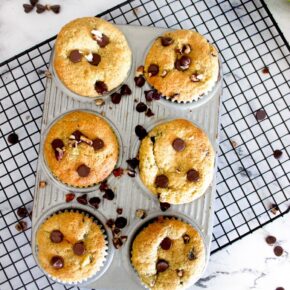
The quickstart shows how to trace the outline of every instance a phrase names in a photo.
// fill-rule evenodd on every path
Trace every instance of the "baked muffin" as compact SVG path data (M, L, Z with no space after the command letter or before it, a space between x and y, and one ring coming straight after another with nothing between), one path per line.
M145 64L145 76L149 84L159 91L167 99L181 103L196 101L208 92L213 88L218 78L219 68L218 53L214 46L209 43L203 36L196 32L189 30L178 30L166 32L160 37L155 40L146 57Z
M202 273L205 263L205 250L203 241L199 233L190 225L182 221L171 219L161 218L150 224L139 233L133 242L132 249L132 254L131 261L141 280L145 285L151 289L158 290L165 290L184 289L194 282Z
M165 202L173 204L181 204L190 202L199 197L204 193L212 180L215 156L214 151L206 134L200 129L187 120L181 119L176 119L161 124L153 128L142 141L139 150L139 160L140 158L139 168L141 180L150 191L159 198L160 202Z
M36 242L38 250L38 259L41 266L50 276L63 282L78 282L83 281L95 274L101 267L105 260L107 246L107 242L103 233L99 225L86 215L78 212L61 212L49 217L39 228L36 235Z
M74 111L66 114L53 124L46 137L44 144L44 156L46 164L54 176L63 183L76 187L87 187L105 180L113 170L118 160L119 148L117 138L109 124L102 118L93 113L82 111Z
M127 76L131 66L131 51L124 35L116 26L102 19L93 17L86 17L77 19L65 25L58 34L55 45L53 65L58 77L65 86L72 91L80 96L95 97L103 95L116 88L124 81Z

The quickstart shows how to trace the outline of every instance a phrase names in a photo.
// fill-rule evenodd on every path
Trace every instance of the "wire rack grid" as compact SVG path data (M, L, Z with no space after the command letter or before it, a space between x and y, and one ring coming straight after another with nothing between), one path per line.
M217 251L288 212L290 193L290 168L289 151L290 143L289 84L290 76L289 61L290 57L289 46L264 2L259 0L250 1L240 0L223 1L219 0L197 1L185 0L181 1L173 0L134 0L120 5L99 15L108 20L120 24L138 25L195 29L206 37L218 47L223 61L224 81L221 115L221 133L217 180L217 197L215 203L215 219L213 235L212 253ZM41 289L72 289L50 281L37 267L31 254L30 241L31 231L29 218L23 218L28 224L28 229L23 232L16 232L15 225L21 220L15 212L21 205L31 210L32 204L40 134L40 128L45 85L45 72L48 67L50 54L55 38L54 37L0 64L0 179L0 290ZM258 122L255 117L255 112L262 108L267 112L267 119ZM6 140L11 132L16 132L19 136L19 143L12 145ZM273 159L273 152L276 148L282 150L283 154L280 160ZM270 209L274 203L279 208L275 215ZM262 73L264 67L269 67L269 73Z

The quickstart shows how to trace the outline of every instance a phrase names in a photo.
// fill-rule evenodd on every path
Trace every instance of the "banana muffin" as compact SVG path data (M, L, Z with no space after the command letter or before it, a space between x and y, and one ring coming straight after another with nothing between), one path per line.
M213 173L215 154L207 135L199 128L192 124L191 122L184 119L176 119L161 124L154 127L142 141L139 150L139 157L140 161L139 165L140 177L146 187L155 195L159 198L160 202L165 202L173 204L181 204L190 202L202 195L208 187L212 179Z
M58 77L66 87L78 95L90 97L95 97L104 95L116 88L124 81L127 76L131 66L131 50L123 33L114 25L102 19L93 17L83 17L75 20L65 25L58 34L55 45L53 65Z
M91 218L82 213L70 211L58 213L48 218L39 228L36 235L36 241L38 252L38 259L41 266L50 276L63 282L78 282L83 281L95 274L101 267L105 260L107 245L105 237L99 225Z
M204 37L197 32L189 30L178 30L174 31L165 32L162 36L156 39L152 45L146 57L145 64L145 76L149 84L159 91L164 96L171 101L181 103L196 101L211 90L214 86L218 78L219 68L218 53L214 46L207 41Z
M141 280L148 288L155 290L166 290L185 289L197 279L202 273L205 263L205 250L203 240L199 233L190 225L182 221L173 219L159 218L158 220L150 224L139 233L133 242L131 261Z
M119 153L119 147L117 138L109 124L102 118L93 113L85 111L74 111L66 114L54 123L47 134L44 144L44 156L46 164L54 176L62 182L68 185L76 187L87 187L98 183L106 179L113 170L117 162Z

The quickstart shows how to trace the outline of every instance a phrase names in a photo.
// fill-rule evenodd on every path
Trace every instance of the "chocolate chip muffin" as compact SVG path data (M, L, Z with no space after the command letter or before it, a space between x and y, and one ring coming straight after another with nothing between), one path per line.
M55 45L54 58L53 65L58 77L66 87L75 93L81 96L94 97L101 96L118 87L124 81L127 76L131 66L131 51L124 35L116 26L102 19L93 17L85 17L73 21L65 25L59 33Z
M206 134L200 129L187 120L181 119L176 119L158 125L150 131L146 137L142 140L139 151L139 160L140 158L139 168L141 180L150 191L159 198L160 202L165 202L173 204L181 204L190 202L199 197L204 193L212 180L215 156L214 151Z
M50 276L63 282L78 282L83 281L90 277L99 271L105 260L107 245L106 239L99 225L90 217L78 212L61 212L50 217L38 228L36 236L36 242L38 250L38 259L41 266Z
M102 118L93 113L85 111L74 111L66 114L54 123L50 129L45 139L44 146L44 155L45 163L56 178L65 184L76 187L87 187L98 183L106 179L113 170L118 160L119 148L117 138L109 124Z
M164 290L185 289L197 279L202 273L205 263L205 250L202 238L198 232L190 225L179 220L160 218L158 220L150 224L139 233L133 242L132 249L132 254L131 261L141 280L145 285L151 289L158 290Z
M148 82L152 86L168 99L174 102L182 103L196 101L211 90L214 86L218 78L219 68L218 53L214 46L209 43L203 36L196 32L189 30L178 30L166 32L160 37L155 40L146 57L145 64L145 76Z

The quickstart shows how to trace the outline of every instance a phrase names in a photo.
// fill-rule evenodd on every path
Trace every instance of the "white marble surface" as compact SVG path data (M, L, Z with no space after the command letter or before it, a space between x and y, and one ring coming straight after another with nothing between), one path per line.
M283 217L221 251L211 257L208 267L204 276L193 289L228 290L244 290L249 289L270 290L274 290L279 286L289 289L290 282L290 261L288 253L290 252L290 236L289 232L290 224L289 214ZM27 14L23 13L22 3L26 1L10 0L0 0L0 62L1 62L30 47L56 34L60 27L68 21L79 16L94 15L110 8L110 7L122 2L119 0L108 0L104 1L88 0L84 1L78 0L56 0L44 1L50 4L60 4L62 8L61 14L57 15L50 12L42 14L37 14L34 12ZM287 0L266 0L268 4L281 27L285 36L289 43L290 35L289 24L290 2L288 5ZM266 244L264 240L268 234L275 235L285 251L282 257L275 257L272 247Z

